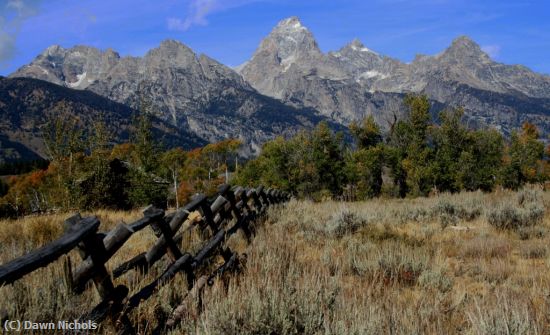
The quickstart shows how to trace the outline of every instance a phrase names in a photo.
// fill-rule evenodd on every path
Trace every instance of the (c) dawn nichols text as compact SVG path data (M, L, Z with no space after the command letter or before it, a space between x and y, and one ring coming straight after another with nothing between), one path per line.
M90 320L86 321L72 320L74 321L63 320L55 322L35 322L27 320L22 321L20 320L6 320L3 325L4 331L8 332L11 331L34 330L95 330L99 328L99 326L97 323Z

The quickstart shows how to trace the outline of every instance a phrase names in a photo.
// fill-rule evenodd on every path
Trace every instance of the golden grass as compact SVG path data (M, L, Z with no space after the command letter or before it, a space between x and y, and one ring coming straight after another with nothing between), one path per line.
M206 289L201 312L194 301L189 302L185 317L173 334L523 334L550 334L550 259L548 254L550 218L547 210L541 222L516 229L496 228L488 223L487 214L526 196L505 190L489 194L478 192L413 199L380 199L356 203L291 201L286 205L271 209L266 223L257 227L257 235L249 246L241 235L231 237L228 245L248 255L242 273ZM46 321L77 317L92 308L99 300L93 288L77 298L69 293L63 280L62 260L24 278L14 285L0 288L1 306L12 316L39 321ZM69 215L54 215L0 222L0 261L4 262L60 235L62 220ZM130 315L141 333L148 333L180 303L187 292L184 276L180 276ZM146 229L131 239L109 264L111 268L147 249L155 240L153 233ZM168 262L163 260L146 276L130 273L115 281L136 292L160 273ZM99 212L104 231L121 220L128 223L141 216L140 212L122 213ZM199 235L193 231L182 242L183 250L196 250L201 244ZM547 209L550 202L550 194L536 189L536 202ZM70 254L71 262L77 263L78 255ZM109 334L108 327L101 331Z

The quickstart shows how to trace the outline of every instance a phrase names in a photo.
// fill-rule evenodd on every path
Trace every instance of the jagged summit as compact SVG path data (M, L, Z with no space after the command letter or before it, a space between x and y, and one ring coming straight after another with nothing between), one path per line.
M152 49L147 52L145 58L153 56L162 57L167 61L173 61L177 58L182 56L191 57L191 56L196 57L195 52L189 47L183 43L179 41L172 39L167 39L162 41L158 47Z
M308 29L303 26L301 21L300 20L297 16L294 16L287 18L280 21L279 22L276 26L276 28L283 29L295 30L299 30Z
M147 52L144 58L145 62L154 64L155 67L162 66L159 64L172 64L173 66L186 67L192 67L196 65L198 56L191 48L179 41L171 39L168 39L161 42L159 46Z
M291 17L282 20L275 26L268 36L261 41L260 45L249 62L240 69L241 74L248 76L257 76L259 80L269 72L270 75L276 73L284 73L291 70L291 68L309 68L310 64L318 62L322 57L322 53L313 35L301 22L297 17Z
M358 38L354 38L351 42L344 47L344 48L348 48L354 51L365 52L376 53L365 46Z
M319 55L321 52L313 35L301 22L298 17L290 17L279 22L271 32L264 40L260 46L260 50L265 49L276 50L279 58L283 61L286 59L288 63L289 58L295 58Z
M164 49L175 49L181 47L185 45L181 42L173 39L165 39L163 40L162 40L158 47L154 48L155 49L159 49L157 48Z
M348 47L355 50L360 50L366 47L364 45L358 38L354 38L347 46Z
M460 61L465 59L463 58L476 58L480 60L486 60L490 57L484 52L483 52L480 46L468 36L461 36L454 39L451 44L441 55L445 57L455 59L453 60Z
M467 35L463 35L456 37L452 42L451 47L464 47L479 48L479 45Z
M52 45L44 50L41 54L43 56L48 56L65 51L65 50L62 46L58 45Z

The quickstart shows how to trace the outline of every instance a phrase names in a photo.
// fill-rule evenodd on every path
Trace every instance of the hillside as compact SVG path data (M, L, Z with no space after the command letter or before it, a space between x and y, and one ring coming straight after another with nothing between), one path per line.
M40 80L25 78L0 78L0 159L8 161L22 159L34 159L38 157L45 157L46 153L42 135L42 127L49 121L60 119L77 119L83 127L90 127L93 120L103 120L112 135L112 141L121 142L128 140L129 130L135 110L88 91L80 91L63 87ZM179 129L155 117L153 124L157 138L170 146L178 145L189 149L203 145L207 142L194 135Z

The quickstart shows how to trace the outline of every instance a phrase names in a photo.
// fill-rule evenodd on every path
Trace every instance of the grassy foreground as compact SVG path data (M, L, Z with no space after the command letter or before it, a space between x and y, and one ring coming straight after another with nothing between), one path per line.
M398 200L381 199L356 203L292 201L283 207L273 208L266 223L260 227L251 245L247 246L240 235L229 243L236 249L247 254L244 271L227 282L219 281L204 292L202 313L198 313L195 302L189 303L185 319L174 333L225 334L550 334L550 260L548 250L550 238L550 194L534 188L516 192L501 191L490 194L476 193L445 194L429 198ZM0 288L0 307L23 319L46 321L77 317L98 303L96 293L92 290L77 298L69 294L63 281L63 260L24 278L15 285ZM0 262L4 262L58 236L64 215L0 222ZM139 324L141 332L148 333L159 319L164 319L186 294L185 279L182 275L133 314L133 321ZM148 248L155 240L154 235L148 231L134 237L107 265L114 266ZM165 262L144 278L131 274L116 282L126 284L135 292L161 272ZM106 229L121 220L128 222L140 216L138 211L130 213L99 212ZM184 242L184 248L193 250L199 246L199 237L192 234ZM78 259L76 254L70 256L73 263Z

